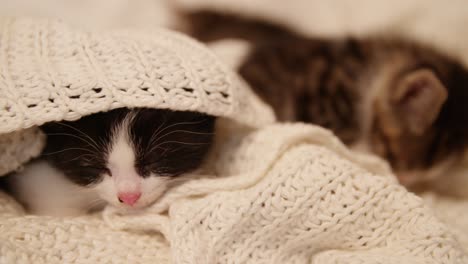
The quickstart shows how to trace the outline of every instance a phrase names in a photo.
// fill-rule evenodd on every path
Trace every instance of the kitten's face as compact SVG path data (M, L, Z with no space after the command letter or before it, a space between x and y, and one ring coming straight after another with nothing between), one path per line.
M408 186L423 181L442 176L458 157L460 153L455 149L449 147L445 138L451 135L450 127L442 125L441 113L446 105L448 97L448 89L434 69L423 66L418 66L408 69L403 61L390 63L386 69L382 69L378 78L371 84L371 88L368 93L364 95L364 100L361 111L362 117L362 137L355 147L375 153L384 158L391 164L392 168L402 183Z
M162 195L176 176L188 173L198 168L207 154L212 143L214 130L214 117L192 112L180 112L167 110L147 109L130 110L126 109L119 109L104 113L100 113L85 117L75 122L50 123L42 127L49 138L43 156L59 169L63 171L70 180L77 184L95 189L102 199L115 206L126 208L139 208L144 207L152 203Z

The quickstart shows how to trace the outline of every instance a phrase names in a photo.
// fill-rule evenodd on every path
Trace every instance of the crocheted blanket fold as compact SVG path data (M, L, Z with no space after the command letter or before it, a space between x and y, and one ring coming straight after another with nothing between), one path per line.
M219 116L229 117L239 122L257 126L273 121L271 110L263 104L239 78L225 67L223 63L206 48L193 40L178 33L162 29L152 31L124 30L97 32L83 32L58 21L29 19L0 19L1 32L0 70L0 134L39 125L49 121L76 120L82 116L119 107L150 107L197 111Z
M221 132L218 140L223 142L214 152L212 173L223 177L193 180L172 189L160 201L143 213L136 215L122 215L108 207L102 214L65 219L25 215L18 205L4 194L0 196L0 262L7 263L239 263L468 263L460 244L448 228L438 220L419 198L398 185L385 164L373 158L350 152L329 132L313 126L297 124L293 125L273 125L257 131L229 129L226 133Z
M37 126L49 121L75 120L83 116L120 107L147 107L197 111L228 118L254 127L273 122L274 118L272 110L259 100L246 84L231 71L204 46L183 35L163 29L156 29L151 31L137 30L122 30L91 32L78 29L56 20L20 18L2 18L0 22L0 176L18 167L16 163L8 162L14 159L24 162L39 154L41 150L41 144L29 144L31 139L20 141L15 133L10 132ZM33 128L23 136L38 136L39 132Z

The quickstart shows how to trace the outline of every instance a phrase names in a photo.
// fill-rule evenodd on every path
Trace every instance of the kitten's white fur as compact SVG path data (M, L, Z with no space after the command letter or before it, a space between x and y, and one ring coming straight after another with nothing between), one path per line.
M102 204L103 202L93 188L87 188L71 183L62 172L54 168L47 161L39 160L29 164L21 171L9 178L9 183L15 197L21 202L27 205L28 212L35 214L59 216L72 216L84 214L89 210Z
M129 210L145 207L157 200L165 191L168 187L168 178L154 175L144 178L140 177L134 167L135 153L128 135L128 119L115 129L108 158L108 163L112 176L105 174L102 181L90 187L83 187L75 184L68 180L62 172L56 169L47 161L39 160L25 166L23 170L10 177L10 185L15 196L21 202L26 205L29 212L40 215L71 216L84 214L97 206L107 203L122 209ZM117 192L131 192L136 191L141 192L141 198L131 207L118 201Z

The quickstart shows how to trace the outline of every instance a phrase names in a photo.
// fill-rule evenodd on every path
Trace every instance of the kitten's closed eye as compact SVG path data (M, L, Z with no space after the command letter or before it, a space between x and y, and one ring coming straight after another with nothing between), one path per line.
M42 156L67 175L75 183L81 185L90 185L98 183L102 180L102 174L107 170L106 161L106 152L111 138L109 134L103 131L108 131L111 127L110 122L105 122L101 116L103 114L96 114L94 118L90 117L86 117L74 122L59 122L47 124L41 127L47 136L47 144Z
M129 135L135 150L135 168L143 177L147 177L152 174L167 176L177 176L198 167L207 152L211 146L214 134L214 118L203 114L187 112L169 112L161 113L152 111L148 109L140 109L132 120L130 126ZM159 120L159 122L155 122L151 120Z
M80 164L80 169L88 174L101 175L105 174L106 175L112 176L112 172L108 168L104 167L95 166L87 164Z

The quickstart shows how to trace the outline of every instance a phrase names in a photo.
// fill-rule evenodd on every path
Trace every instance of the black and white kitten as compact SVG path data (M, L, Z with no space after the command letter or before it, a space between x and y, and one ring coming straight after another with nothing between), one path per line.
M212 144L215 130L215 117L199 113L156 109L130 109L122 108L103 113L99 113L84 117L74 122L56 122L45 124L42 128L47 136L47 145L41 157L27 166L21 171L8 177L8 187L15 197L32 213L36 214L65 216L70 215L80 215L105 204L109 204L124 209L143 208L156 201L167 189L177 176L186 175L200 167Z

